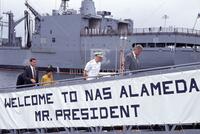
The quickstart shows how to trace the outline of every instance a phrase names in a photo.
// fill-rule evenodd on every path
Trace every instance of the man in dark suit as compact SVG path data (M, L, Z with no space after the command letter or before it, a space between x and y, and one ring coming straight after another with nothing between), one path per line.
M25 87L24 84L25 86L25 81L23 77L23 73L20 73L17 78L16 86L18 86L15 88L24 88Z
M30 65L26 67L25 68L24 72L23 73L23 78L25 82L24 83L31 86L35 86L36 84L36 82L37 84L39 80L38 75L38 71L36 66L37 64L37 60L35 58L31 58L29 61Z
M141 54L143 49L142 45L137 45L135 46L134 46L132 51L126 55L125 60L125 71L129 71L138 70L139 68L139 62L138 58L140 54Z

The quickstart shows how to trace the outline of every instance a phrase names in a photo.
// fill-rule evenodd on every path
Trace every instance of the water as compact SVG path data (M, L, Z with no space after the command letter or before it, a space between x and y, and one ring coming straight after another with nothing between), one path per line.
M16 85L17 76L23 71L17 70L0 70L0 88L11 87L17 86ZM79 77L81 76L74 75L70 75L62 73L54 73L54 79L56 80L67 79L72 78ZM39 78L41 78L41 76L46 72L40 72L39 74Z

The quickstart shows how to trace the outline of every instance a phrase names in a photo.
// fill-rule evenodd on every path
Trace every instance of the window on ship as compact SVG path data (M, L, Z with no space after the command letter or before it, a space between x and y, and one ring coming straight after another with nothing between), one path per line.
M155 47L155 43L148 43L148 47L152 48Z
M187 44L187 48L194 48L194 44Z
M165 43L156 43L156 47L165 47Z
M176 47L179 48L186 48L186 44L182 43L176 43Z
M54 43L56 42L56 38L54 36L52 39L53 44Z

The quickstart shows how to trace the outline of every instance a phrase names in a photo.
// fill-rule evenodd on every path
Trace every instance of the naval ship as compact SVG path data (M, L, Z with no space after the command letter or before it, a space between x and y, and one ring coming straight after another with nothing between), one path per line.
M102 51L104 55L102 70L109 71L119 71L123 62L124 55L135 45L139 43L145 48L140 60L143 70L138 70L124 74L118 73L112 77L108 77L97 79L90 81L83 81L83 78L64 80L59 81L51 87L39 87L27 88L16 90L16 87L9 87L0 90L0 105L1 109L0 120L0 133L46 133L50 132L67 134L75 134L79 133L88 134L103 134L107 133L112 134L174 134L200 134L199 104L200 80L199 76L200 70L199 54L200 38L200 31L192 29L178 28L169 27L147 28L138 29L133 27L133 21L129 19L119 20L111 18L111 13L107 11L96 12L93 0L83 0L80 12L67 8L67 2L70 0L62 0L61 6L60 10L53 10L52 15L40 15L27 1L25 4L34 15L35 19L34 30L32 30L32 23L28 11L25 11L25 16L19 20L15 21L11 12L6 13L9 17L9 38L1 40L0 55L0 67L18 68L24 66L30 57L36 57L40 68L45 67L49 64L62 69L71 73L81 73L85 63L93 57L96 51ZM15 36L15 26L25 19L25 35L26 43L24 47L22 44L22 38ZM97 108L100 112L95 112ZM129 109L134 111L129 113Z
M20 68L26 65L30 57L34 57L38 59L38 67L41 68L51 65L62 71L65 71L71 73L82 73L82 70L87 62L93 57L96 51L102 51L104 55L104 59L102 65L102 71L118 71L123 68L124 57L126 53L130 51L132 47L137 44L141 44L144 48L143 53L140 58L141 66L143 69L148 68L175 65L196 62L200 61L200 31L186 28L168 27L134 28L134 22L130 19L114 19L110 11L96 11L94 0L83 0L81 4L80 11L75 10L68 7L69 0L61 0L61 4L59 10L52 10L52 14L41 14L30 5L28 1L25 2L25 5L29 10L24 12L24 17L18 20L14 20L14 16L12 12L7 12L8 20L8 39L1 39L0 52L0 67L7 68ZM25 45L22 45L22 37L16 37L15 27L24 20L25 24ZM30 20L30 14L34 14L34 20ZM4 24L2 21L2 27Z

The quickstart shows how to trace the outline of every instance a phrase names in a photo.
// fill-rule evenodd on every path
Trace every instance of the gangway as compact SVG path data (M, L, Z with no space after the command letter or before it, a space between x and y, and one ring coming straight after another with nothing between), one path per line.
M125 86L127 82L132 82L132 84L138 84L134 82L141 82L142 79L144 83L148 83L148 80L153 81L153 79L161 82L164 88L162 94L164 98L163 101L167 97L171 97L170 93L172 93L169 87L172 87L172 83L169 81L173 81L176 86L179 86L179 89L174 89L174 92L182 92L186 99L188 95L194 94L194 99L197 98L199 90L197 85L199 81L198 76L200 72L200 63L190 63L192 64L187 64L172 66L146 69L122 73L117 73L109 77L102 77L98 79L87 81L83 80L83 77L79 77L72 79L68 79L57 81L55 85L51 87L37 87L21 89L16 89L16 87L2 88L0 90L0 98L3 102L2 95L3 93L5 98L6 94L12 93L15 97L14 93L18 93L16 95L22 92L26 92L28 91L36 93L50 93L50 91L57 93L58 90L70 91L66 88L73 87L68 89L75 90L81 93L82 91L78 90L79 86L84 85L82 89L90 91L90 90L86 88L87 86L91 88L96 85L98 89L105 85L117 86L119 83ZM8 129L2 129L1 132L4 133L49 133L58 134L63 133L73 134L77 133L90 134L88 133L97 134L103 134L107 133L112 134L120 133L127 134L200 134L200 120L197 119L195 122L189 123L182 122L170 124L166 122L156 124L152 119L152 123L140 125L141 124L128 124L124 125L119 122L112 122L120 125L105 125L100 126L96 125L90 125L86 123L83 127L69 127L70 123L68 124L69 126L62 124L63 127L49 127L47 123L47 127L29 128L24 129L24 128L12 130ZM182 89L184 83L187 87L187 80L192 80L196 79L196 83L191 84L187 91ZM181 98L178 94L174 94L171 96L177 96L177 102ZM190 100L190 103L192 103L191 107L194 106L195 102L198 102L198 100L194 101ZM99 122L94 122L94 124L105 124L101 121ZM150 95L149 98L155 99L155 95ZM108 90L104 90L107 94L103 97L108 97ZM189 115L185 116L184 111L183 110L183 115L178 117L186 116L184 117L191 116ZM136 100L133 96L133 102L137 102L138 97ZM184 109L187 110L193 110L195 111L198 106L193 109ZM160 115L154 114L155 118ZM82 115L76 114L76 118L77 117ZM145 94L144 87L142 93ZM75 104L75 102L71 102L71 105ZM169 111L177 110L179 109L172 109ZM148 95L147 97L142 99L148 99ZM94 103L99 104L95 100ZM114 112L113 115L117 115ZM150 120L145 118L144 120ZM156 109L156 103L154 100L155 104ZM111 92L115 92L116 88L115 90ZM127 99L127 104L129 103ZM88 105L90 104L88 100ZM52 90L49 88L53 88ZM65 91L65 95L67 94ZM148 101L152 101L151 99ZM183 90L185 93L184 95ZM1 122L0 125L1 128Z

